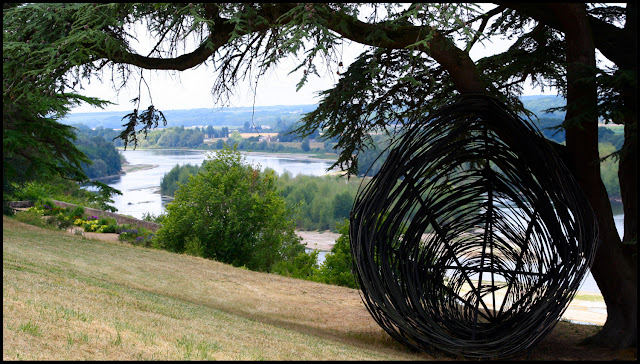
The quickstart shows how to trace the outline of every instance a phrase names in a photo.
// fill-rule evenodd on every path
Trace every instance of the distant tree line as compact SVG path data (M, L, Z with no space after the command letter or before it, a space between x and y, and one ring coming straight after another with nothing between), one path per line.
M292 177L290 173L286 172L277 179L276 183L281 194L289 206L297 208L298 213L294 220L299 230L326 230L337 231L338 225L348 218L360 183L360 179L348 179L338 176L319 176L299 175Z
M228 135L228 128L224 128L217 130L210 126L201 128L186 128L182 127L171 127L149 131L145 138L143 133L138 136L138 147L145 147L180 148L196 148L202 146L205 138L205 132L208 132L211 137L223 137L222 135ZM93 130L82 124L74 124L73 126L77 128L83 133L91 137L102 137L107 141L113 143L114 146L119 147L123 146L123 141L118 136L121 131L113 129L98 127Z
M82 163L81 166L85 174L90 178L97 178L111 175L115 175L120 172L122 163L121 156L116 149L114 143L105 140L103 136L93 136L84 132L91 129L79 129L76 133L75 146L81 151L92 161L92 164Z
M229 131L228 127L223 127L220 129L213 128L210 124L206 127L196 127L195 129L200 131L204 134L206 138L228 138L229 136Z
M303 137L294 132L300 126L296 124L292 124L283 128L278 134L276 138L279 142L300 142L304 140L314 140L320 138L320 131L317 129L306 137Z
M192 129L181 127L168 127L170 128L158 129L149 131L146 137L139 138L138 146L143 147L181 148L196 148L202 146L204 140L204 136L203 132L197 129Z
M559 128L563 121L563 119L542 117L538 119L539 122L538 127L544 136L548 139L558 143L564 143L566 138L564 129ZM624 134L621 133L617 134L607 127L598 127L598 143L609 143L614 147L616 151L620 150L624 141Z
M325 142L322 148L311 148L308 140L303 140L299 147L283 144L279 142L273 142L274 138L271 138L272 142L269 142L265 140L260 141L259 137L239 138L233 138L233 134L228 140L218 139L215 143L211 144L211 149L215 149L219 150L223 149L225 145L234 146L239 150L248 151L255 151L279 153L298 153L302 150L304 152L311 152L334 153L333 144L329 142Z

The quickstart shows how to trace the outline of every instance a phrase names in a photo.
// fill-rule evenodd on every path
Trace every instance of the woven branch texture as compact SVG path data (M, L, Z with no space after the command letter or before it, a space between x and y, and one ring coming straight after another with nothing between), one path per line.
M513 357L533 348L557 323L578 289L593 260L597 246L597 225L594 214L583 193L555 152L536 128L494 99L484 96L467 96L434 112L421 123L415 123L390 146L390 153L379 173L360 187L351 213L350 238L355 274L360 284L362 300L377 323L395 339L413 348L428 352L438 351L469 358L496 359Z

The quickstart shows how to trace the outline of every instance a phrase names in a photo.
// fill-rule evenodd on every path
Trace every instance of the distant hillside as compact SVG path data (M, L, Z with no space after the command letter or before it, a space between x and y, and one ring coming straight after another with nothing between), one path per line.
M553 113L546 113L543 111L550 108L557 107L566 106L566 101L563 97L552 95L533 95L531 96L522 96L521 99L525 107L526 108L536 114L540 118L557 118L564 119L565 112L561 112L557 111Z
M279 123L290 124L297 122L303 114L314 110L318 106L314 105L279 105L277 106L265 106L255 107L255 111L250 107L226 108L206 108L175 110L161 110L167 120L167 127L182 126L188 127L193 126L243 126L245 122L251 122L252 118L255 125L268 125L274 127ZM118 112L71 113L60 121L65 124L84 124L91 128L100 127L115 129L121 128L124 123L122 119L129 112L122 111Z
M225 108L207 108L172 110L162 110L167 120L167 127L180 126L188 127L193 126L205 126L209 125L216 126L241 127L247 122L251 122L253 117L253 125L268 125L274 128L278 123L289 124L297 122L303 114L314 110L318 105L279 105L277 106L264 106L256 107L254 112L251 107ZM120 129L125 122L121 119L129 112L122 111L118 112L71 113L60 121L65 124L84 124L91 128L100 127L115 129ZM553 107L563 106L567 103L562 97L550 95L537 95L535 96L523 96L522 100L526 108L532 111L540 118L564 118L564 112L556 112L552 114L545 114L544 110Z

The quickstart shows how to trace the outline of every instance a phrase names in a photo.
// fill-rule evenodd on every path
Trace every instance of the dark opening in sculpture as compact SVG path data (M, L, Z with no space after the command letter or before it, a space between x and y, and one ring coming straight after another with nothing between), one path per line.
M575 294L592 262L597 246L597 224L592 210L577 183L538 130L494 99L484 96L468 96L439 110L420 123L415 124L392 144L386 161L378 174L358 192L351 214L350 237L355 273L360 284L363 302L377 323L393 337L408 346L425 351L438 350L471 358L508 358L532 348L555 326Z

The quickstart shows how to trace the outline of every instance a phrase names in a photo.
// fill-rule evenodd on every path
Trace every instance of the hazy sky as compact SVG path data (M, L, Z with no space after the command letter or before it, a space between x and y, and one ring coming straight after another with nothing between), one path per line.
M168 71L155 71L143 70L143 76L150 87L153 104L161 110L203 108L210 108L214 110L222 106L215 104L210 91L215 79L213 68L202 65L197 68L175 73L172 77ZM302 70L288 74L295 66L294 61L284 62L260 78L255 96L255 106L310 104L318 104L317 92L332 88L337 80L337 65L333 65L333 69L327 70L324 65L319 68L320 78L314 75L310 76L306 85L296 92L296 85L300 80ZM70 110L75 112L130 111L134 105L128 101L138 95L138 78L130 80L129 84L118 93L111 84L109 70L102 76L107 80L103 83L93 79L89 85L84 82L85 89L80 92L84 95L98 97L116 103L103 109L82 105ZM483 44L476 44L471 51L471 58L475 60L487 55L503 51L513 42L495 38L491 43L487 41ZM254 102L255 77L251 77L252 82L247 82L238 88L231 102L233 107L252 106ZM344 66L342 72L365 48L356 42L344 46L342 60ZM528 83L525 87L524 95L534 95L543 94L540 89L535 89ZM141 107L146 108L149 104L146 87L143 83ZM544 94L555 94L555 90L545 89ZM146 54L143 47L139 50L139 54Z

